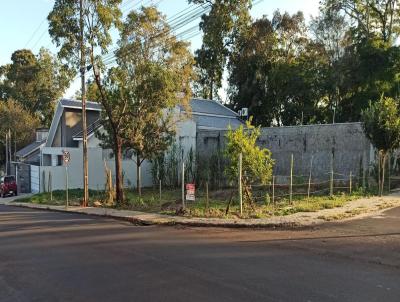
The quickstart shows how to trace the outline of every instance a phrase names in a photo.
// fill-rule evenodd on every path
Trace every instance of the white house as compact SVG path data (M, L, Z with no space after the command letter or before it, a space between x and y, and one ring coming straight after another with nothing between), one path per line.
M83 188L82 135L81 102L76 100L61 99L58 103L48 134L43 128L38 133L38 139L30 145L19 151L19 159L15 166L15 171L21 187L30 192L39 192L47 189L50 175L53 190L65 189L65 181L66 169L63 163L63 151L69 151L71 159L68 165L69 188ZM234 129L243 123L237 114L217 101L197 99L192 99L190 103L191 113L189 114L181 107L176 108L178 115L187 117L178 123L176 141L182 148L183 152L187 153L191 149L196 153L196 136L198 130L225 130L230 126ZM114 161L111 150L106 150L100 147L100 142L94 133L101 128L99 121L101 110L101 105L97 103L87 102L89 184L89 188L94 190L103 189L105 185L105 164L109 167L114 175ZM136 182L136 169L135 162L129 158L123 158L124 186L133 186ZM142 167L142 186L152 186L151 162L143 162ZM27 154L36 161L26 161L24 155Z

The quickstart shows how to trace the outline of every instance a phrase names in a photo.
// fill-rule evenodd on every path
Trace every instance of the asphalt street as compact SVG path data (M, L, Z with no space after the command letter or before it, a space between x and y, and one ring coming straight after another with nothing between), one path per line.
M390 210L379 216L343 223L331 223L320 227L297 230L264 230L134 226L125 222L74 214L49 212L4 206L0 206L0 301L220 301L377 301L381 302L400 301L400 209Z

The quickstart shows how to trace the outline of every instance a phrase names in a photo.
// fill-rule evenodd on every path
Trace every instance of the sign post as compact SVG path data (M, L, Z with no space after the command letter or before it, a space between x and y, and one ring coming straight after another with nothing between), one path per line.
M64 150L63 153L63 160L65 168L65 177L66 195L66 208L68 208L69 204L69 200L68 191L69 187L68 172L68 165L71 159L71 157L69 151Z

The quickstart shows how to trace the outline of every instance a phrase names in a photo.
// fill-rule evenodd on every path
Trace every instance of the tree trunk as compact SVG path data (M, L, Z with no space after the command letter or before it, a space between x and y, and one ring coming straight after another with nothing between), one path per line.
M138 153L136 156L137 172L137 191L140 198L142 196L141 187L141 165L140 156Z
M117 204L119 205L123 205L125 200L124 199L123 185L122 176L122 145L121 140L120 138L116 138L115 153L115 160L116 180L116 196Z
M214 82L212 78L211 80L210 86L209 99L212 100L213 100L213 92Z

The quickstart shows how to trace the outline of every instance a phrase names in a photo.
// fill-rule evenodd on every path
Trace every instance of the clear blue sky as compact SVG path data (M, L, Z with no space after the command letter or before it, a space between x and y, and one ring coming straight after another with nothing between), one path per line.
M0 65L9 63L11 55L15 50L25 48L32 49L35 54L42 47L49 48L53 53L57 51L50 39L47 30L47 23L46 18L53 6L54 0L0 0L0 35L1 39L0 50ZM302 10L307 18L318 13L318 6L319 0L253 0L254 4L260 1L252 10L252 17L257 18L266 15L271 16L274 10L278 9L292 13ZM142 4L158 3L159 9L169 17L185 9L188 5L186 0L124 0L123 4L123 11L129 11L132 7L135 8ZM201 43L201 36L199 35L191 39L192 49L198 48ZM178 33L199 23L199 18L178 31ZM69 96L75 89L75 83L72 88L67 93Z

